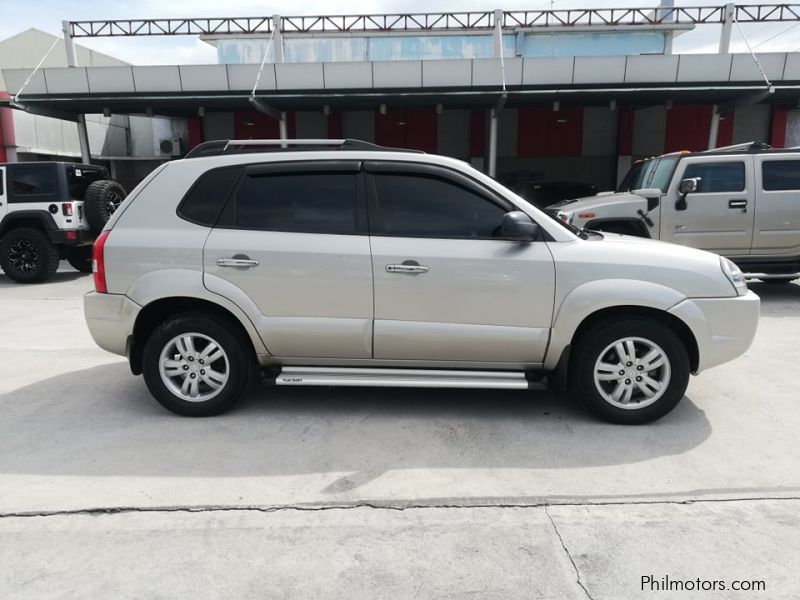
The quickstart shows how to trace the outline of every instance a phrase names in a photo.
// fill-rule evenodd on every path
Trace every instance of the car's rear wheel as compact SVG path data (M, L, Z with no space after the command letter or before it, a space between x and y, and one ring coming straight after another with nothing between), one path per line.
M19 283L37 283L45 281L51 278L58 268L60 259L58 247L52 243L44 231L30 227L20 227L5 234L0 245L0 265L9 278Z
M168 320L155 329L146 342L143 351L143 375L148 388L157 401L170 411L187 416L210 416L224 412L234 405L244 393L250 380L255 363L253 353L248 343L235 327L210 313L187 313Z
M82 245L84 246L79 246L68 248L67 253L67 260L72 267L83 273L92 273L92 245Z
M681 400L685 392L690 374L690 364L687 350L680 338L666 325L656 320L637 318L605 321L589 331L576 342L572 367L572 393L589 407L597 416L614 423L635 424L651 422L669 413Z

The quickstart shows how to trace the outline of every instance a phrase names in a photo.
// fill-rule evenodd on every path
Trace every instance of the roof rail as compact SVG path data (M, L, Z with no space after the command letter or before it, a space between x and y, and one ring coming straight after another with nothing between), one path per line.
M732 152L739 151L760 152L766 150L772 149L772 146L763 142L756 141L747 142L733 145L710 149L703 151L704 153L713 152Z
M261 152L278 152L324 150L379 151L387 151L417 153L425 153L420 150L386 147L355 139L249 139L245 140L217 140L204 142L196 146L186 154L184 158L193 158L234 154Z

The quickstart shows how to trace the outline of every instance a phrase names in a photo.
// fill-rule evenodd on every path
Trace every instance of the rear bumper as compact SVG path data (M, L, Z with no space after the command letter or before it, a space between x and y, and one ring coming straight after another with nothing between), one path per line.
M64 230L60 229L49 230L48 234L52 242L56 244L70 246L76 246L93 244L96 237L93 232L87 229Z
M675 306L669 311L687 324L692 331L697 342L699 353L698 372L729 361L743 354L750 346L756 333L760 311L760 298L751 290L746 295L728 298L704 298L686 299Z
M97 345L112 353L125 356L128 339L132 334L137 315L142 308L123 294L99 294L95 292L89 292L84 297L84 316L91 335Z

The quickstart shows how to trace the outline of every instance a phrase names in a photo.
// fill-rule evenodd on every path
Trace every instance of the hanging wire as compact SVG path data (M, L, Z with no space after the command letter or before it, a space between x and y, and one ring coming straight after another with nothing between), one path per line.
M774 39L780 36L794 28L800 25L800 21L795 23L784 29L780 32L772 36L753 46L753 49L757 48Z
M275 31L274 26L273 29L268 40L262 61L255 81L254 86L251 92L251 97L255 97L255 94L258 87L267 58L269 54L270 49L274 50L273 45L273 39Z
M750 45L734 12L733 16L733 20L748 49L762 76L768 87L773 87L761 64Z
M24 82L20 89L12 97L12 99L15 103L23 91L29 84L42 65L56 45L62 38L56 37L51 45L34 69L29 75Z

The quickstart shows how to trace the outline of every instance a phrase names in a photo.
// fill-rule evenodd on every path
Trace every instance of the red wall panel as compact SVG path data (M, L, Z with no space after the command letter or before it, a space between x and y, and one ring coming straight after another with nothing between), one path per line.
M437 150L438 130L437 116L435 110L388 110L386 115L375 112L375 138L377 144L394 147L418 149L434 154Z
M483 109L471 109L470 136L470 157L483 157L485 152L486 111Z
M683 150L698 151L707 149L712 109L712 105L682 105L674 107L667 112L665 143L665 152L671 152Z
M772 111L772 116L770 138L770 144L776 148L781 148L785 147L786 137L787 115L787 110L785 106L774 105Z
M554 111L549 107L532 107L520 108L518 112L518 157L555 156L580 156L582 151L583 109L579 107L565 107L558 111Z
M202 142L202 123L200 117L193 117L188 119L187 123L188 131L187 150L190 150Z
M632 148L634 125L634 112L632 107L623 107L619 109L618 120L618 124L617 151L619 156L632 156Z
M328 139L339 139L343 137L343 129L342 112L333 112L328 116L327 123L327 133Z

